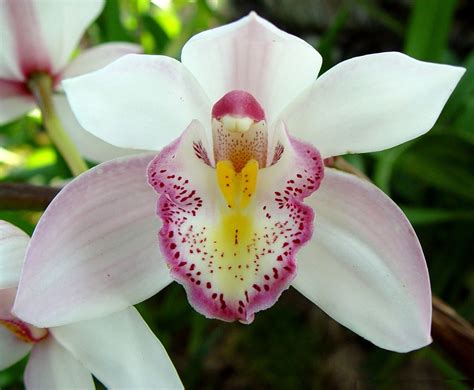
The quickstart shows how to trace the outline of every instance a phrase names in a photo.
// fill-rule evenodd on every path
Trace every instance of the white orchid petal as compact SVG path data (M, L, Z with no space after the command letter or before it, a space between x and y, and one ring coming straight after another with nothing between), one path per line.
M7 123L25 114L35 107L35 102L26 89L25 85L21 82L2 79L0 77L0 125Z
M272 121L286 105L315 80L322 63L321 57L316 50L303 40L279 29L253 12L249 15L233 23L200 33L189 40L184 47L182 53L182 62L190 70L207 92L213 103L232 90L244 90L252 94L264 108L268 119Z
M77 56L65 69L62 73L62 78L65 79L75 77L98 70L127 54L138 54L144 52L140 45L122 42L112 42L110 43L106 43L87 49Z
M80 389L82 390L95 388L92 376L88 370L75 357L56 341L52 335L49 335L47 339L35 345L30 355L28 363L25 372L24 379L25 385L28 390L46 390Z
M37 226L28 249L14 309L15 314L23 320L40 327L55 326L108 314L144 300L159 291L171 281L166 265L159 252L157 235L160 227L155 212L157 197L147 183L146 168L152 156L133 156L106 162L81 175L66 186L50 205Z
M31 350L33 344L21 340L10 330L0 322L0 370L7 368L19 361ZM0 320L5 320L9 321L15 318L11 315L11 308L12 308L16 292L16 288L12 288L8 289L4 289L0 290Z
M102 69L92 73L62 81L70 104L79 122L88 131L100 138L114 145L125 148L152 150L158 150L180 135L194 118L210 124L211 104L204 92L188 70L179 62L169 57L131 54L123 57Z
M35 104L31 98L26 96L17 96L0 100L0 125L2 125L10 122L21 117L30 111L35 107Z
M0 78L23 80L33 71L45 71L56 75L67 62L73 50L87 27L98 15L104 4L104 0L91 0L80 2L48 0L3 0L0 4L0 35L2 39L2 49L0 53Z
M23 264L27 246L30 240L29 236L20 229L10 223L0 220L0 289L16 287L19 281L21 268Z
M58 116L67 133L68 133L82 155L89 160L97 162L104 162L119 157L128 155L137 154L139 151L132 149L119 148L108 143L86 131L78 122L72 111L65 95L59 94L53 95L53 97Z
M292 285L340 323L382 348L402 352L420 348L430 343L431 309L431 298L429 278L423 253L412 227L400 209L381 191L373 185L354 176L327 168L321 187L306 202L314 208L316 214L313 238L300 252L298 258L298 274Z
M29 343L24 342L17 338L11 331L4 327L0 323L0 371L7 368L11 366L19 361L29 353L33 345Z
M392 147L424 134L433 126L447 100L464 72L463 68L418 61L400 53L390 52L358 57L342 62L324 74L286 109L281 118L287 123L290 134L312 142L320 151L323 157L354 153L376 151Z
M165 349L143 320L135 308L129 309L101 318L50 329L52 334L70 351L83 362L86 367L108 388L155 388L178 389L183 388L178 375Z

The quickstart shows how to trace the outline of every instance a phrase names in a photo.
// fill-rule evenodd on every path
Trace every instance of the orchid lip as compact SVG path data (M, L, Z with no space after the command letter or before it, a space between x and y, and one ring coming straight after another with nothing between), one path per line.
M323 175L323 165L318 151L313 147L289 138L282 127L272 132L273 140L269 142L267 125L263 110L252 95L243 91L231 91L218 100L212 111L213 143L209 145L199 121L194 121L180 138L161 152L150 164L148 170L149 183L160 195L156 212L163 222L159 237L162 252L170 269L171 276L185 287L191 305L207 317L229 321L252 322L255 312L270 307L290 284L296 274L295 253L312 235L313 211L301 201L317 189Z
M2 325L9 330L20 340L27 343L35 344L47 338L49 334L48 330L44 328L38 328L24 322L18 319L0 319L0 325Z

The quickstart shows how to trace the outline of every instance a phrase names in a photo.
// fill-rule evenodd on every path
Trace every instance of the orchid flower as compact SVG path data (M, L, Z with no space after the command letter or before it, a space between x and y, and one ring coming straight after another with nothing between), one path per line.
M240 21L195 35L183 48L182 63L164 56L127 55L99 71L63 82L72 107L81 124L90 132L117 146L157 151L170 142L157 156L144 155L113 160L100 165L72 181L53 201L38 224L27 254L14 312L37 325L60 325L119 310L150 297L174 280L185 287L190 304L207 317L251 323L256 312L272 306L284 290L293 286L337 321L384 349L406 352L430 343L431 295L426 263L415 232L401 210L376 186L351 175L324 167L322 159L341 154L374 151L392 147L425 133L431 128L463 72L463 68L420 62L399 53L383 53L359 57L343 62L316 79L322 58L311 46L252 13Z
M94 161L105 161L131 152L114 147L82 129L71 111L60 85L63 78L72 77L98 69L125 54L142 52L138 45L125 43L107 43L84 51L68 64L71 54L88 25L99 15L105 0L70 1L34 0L0 0L0 32L2 47L0 54L0 124L9 122L21 116L36 107L37 103L31 83L32 80L42 74L49 78L56 93L53 98L60 120L83 156Z
M95 389L91 373L105 385L112 388L149 388L153 387L182 388L179 378L164 348L145 323L135 308L131 307L105 317L48 329L36 327L22 320L11 313L21 268L29 238L23 231L5 221L0 221L0 370L7 368L30 353L24 378L27 389L59 389L72 388Z

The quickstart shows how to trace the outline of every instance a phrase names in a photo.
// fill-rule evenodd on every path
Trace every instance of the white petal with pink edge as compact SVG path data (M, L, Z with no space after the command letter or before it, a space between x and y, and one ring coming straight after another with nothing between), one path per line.
M189 40L184 47L182 53L182 62L191 71L214 102L231 90L244 90L252 94L264 108L269 121L273 122L282 109L315 80L321 66L322 60L320 54L311 46L301 39L285 32L252 12L236 22L200 33Z
M38 224L30 242L14 308L15 315L39 327L49 327L105 315L120 310L146 299L160 290L171 281L167 267L160 254L157 239L160 224L155 215L156 195L147 184L146 169L151 157L143 155L123 158L104 163L79 176L65 187L49 206Z
M0 36L2 36L2 49L0 53L0 77L21 80L36 71L43 71L53 74L57 74L67 62L73 50L78 43L86 28L99 14L104 4L104 0L89 0L81 2L48 0L3 0L0 4Z
M57 340L75 356L108 388L157 388L182 389L183 387L176 371L164 348L143 320L135 308L130 308L105 317L64 326L52 328L51 332Z
M26 342L18 335L13 332L16 330L21 330L12 323L16 319L12 316L11 312L16 292L16 288L0 290L0 370L7 368L14 364L26 356L33 346L33 343Z
M205 129L197 122L193 122L182 137L166 148L154 159L149 168L149 182L161 196L158 203L158 215L163 221L163 227L160 232L160 245L170 267L172 276L185 287L190 303L200 312L210 318L217 318L227 321L237 320L248 323L253 320L255 312L272 306L294 277L296 269L294 256L300 246L311 237L313 213L301 200L317 189L323 174L323 166L318 152L313 147L288 138L282 130L269 159L274 165L260 170L255 160L236 173L232 168L221 170L219 163L215 169L209 165L209 146L205 141Z
M65 79L75 77L98 70L127 54L138 54L143 52L141 45L123 42L112 42L98 45L94 47L87 49L82 52L68 64L62 73L62 78Z
M420 348L430 343L431 311L431 296L429 278L423 253L413 228L397 205L375 186L354 176L327 168L321 188L306 201L315 211L317 219L312 240L300 252L298 258L298 274L293 283L298 290L340 323L382 348L401 352L405 352Z
M151 150L159 150L180 135L194 118L206 123L210 123L211 103L198 83L185 67L177 61L169 57L131 54L123 57L102 69L89 74L66 80L62 83L73 111L82 127L96 136L118 147Z
M92 376L88 370L68 351L62 346L51 335L40 343L36 344L31 353L25 370L24 379L25 385L28 390L34 389L41 390L86 389L95 389Z
M21 268L23 264L27 246L30 240L29 236L17 227L5 221L0 220L0 289L16 287L19 281Z
M136 154L140 152L139 150L120 148L106 142L85 130L78 122L72 111L65 95L58 93L53 96L55 107L56 107L58 116L65 129L80 152L83 157L95 162L102 162L128 155Z
M395 51L352 58L337 65L324 74L289 106L282 115L282 119L287 123L290 133L314 144L320 151L323 158L350 153L370 152L390 148L419 136L431 129L450 95L464 72L464 68L418 61Z

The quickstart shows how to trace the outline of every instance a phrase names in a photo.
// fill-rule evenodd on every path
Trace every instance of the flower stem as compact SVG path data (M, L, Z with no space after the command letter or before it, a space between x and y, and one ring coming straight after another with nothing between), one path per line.
M33 94L41 111L44 125L52 141L56 146L68 165L73 175L76 176L88 170L88 168L81 156L75 145L71 140L65 131L57 115L52 97L52 79L47 73L36 73L31 76L28 82L28 86Z

